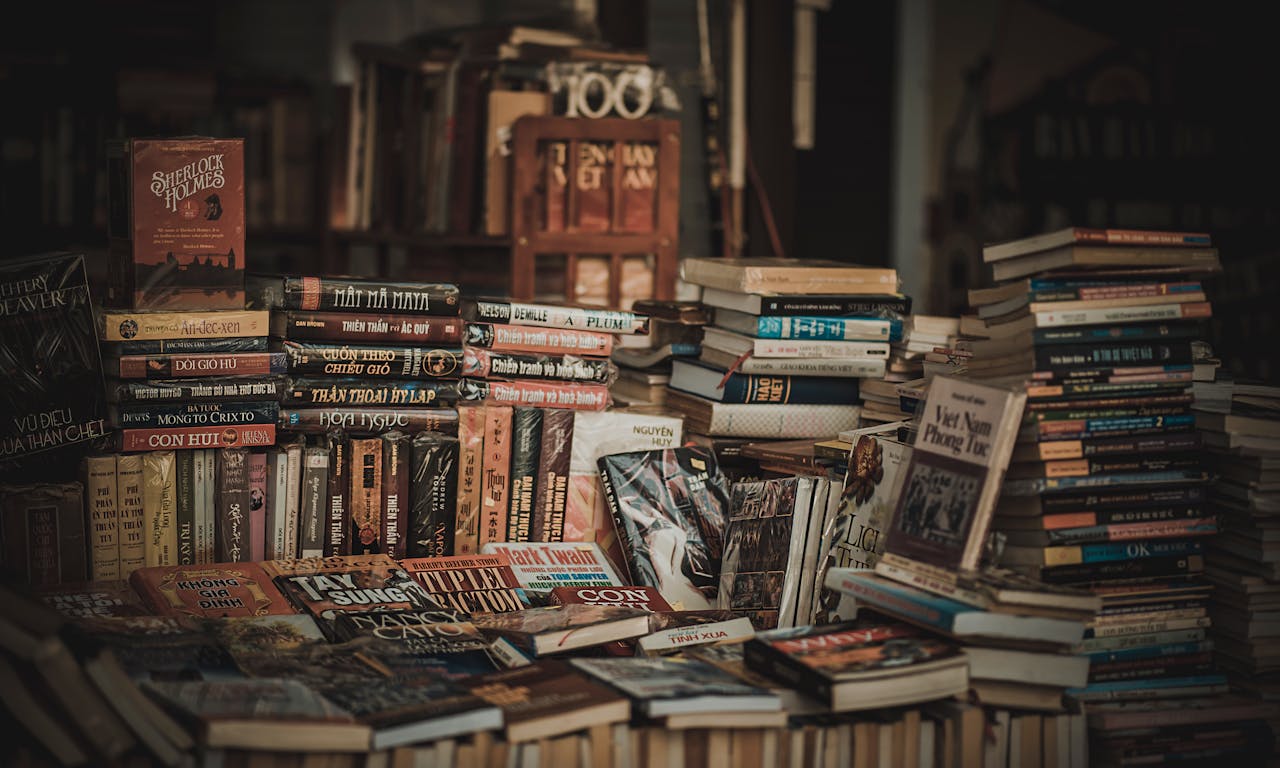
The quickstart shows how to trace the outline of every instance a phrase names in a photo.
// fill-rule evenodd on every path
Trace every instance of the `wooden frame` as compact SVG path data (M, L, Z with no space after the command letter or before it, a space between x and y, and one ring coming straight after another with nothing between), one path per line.
M680 156L680 130L678 121L665 119L630 120L617 118L592 119L525 115L512 125L513 158L511 212L511 298L526 301L535 299L535 271L538 254L565 254L565 296L568 303L577 301L578 256L604 254L610 258L608 305L617 308L621 302L621 272L626 255L653 254L653 299L674 299L677 272ZM549 231L543 227L539 207L540 166L536 150L541 142L567 142L567 175L570 180L576 177L577 149L581 142L633 142L651 144L657 148L654 230L643 232L620 232L622 206L618 205L624 174L611 173L611 232L575 231L577 192L575 184L566 185L566 222L564 231Z

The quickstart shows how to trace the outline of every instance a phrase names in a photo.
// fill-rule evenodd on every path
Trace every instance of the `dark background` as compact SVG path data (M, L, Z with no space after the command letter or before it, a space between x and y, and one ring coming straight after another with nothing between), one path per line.
M793 6L784 0L749 0L749 147L759 182L747 188L747 252L772 254L760 200L768 199L785 255L896 265L917 280L916 307L932 314L959 314L968 288L990 279L980 262L981 244L1070 225L1184 229L1210 232L1220 249L1227 273L1209 283L1215 305L1212 342L1230 372L1276 381L1277 228L1280 200L1277 190L1276 44L1262 4L1169 2L834 0L818 17L816 145L799 151L791 146ZM581 23L575 8L593 8L594 32L623 47L643 47L665 68L683 103L681 254L711 253L698 104L697 34L692 0L574 2L570 0L327 0L226 1L202 4L131 0L111 3L51 0L28 5L0 29L0 216L6 257L66 247L84 251L98 270L105 247L105 140L124 135L235 134L242 108L287 94L309 129L293 148L298 162L314 162L314 184L299 191L304 220L286 227L249 221L248 258L254 270L316 271L322 249L340 247L353 271L413 273L412 256L384 244L335 239L326 222L324 184L333 143L334 85L350 80L350 44L362 41L394 43L432 29L501 22ZM909 146L898 126L904 55L924 71L914 118L925 125L925 140ZM900 191L926 222L909 243L893 229ZM725 0L709 0L722 85ZM924 172L895 178L903 153L923 163ZM923 48L899 50L904 28L925 34Z

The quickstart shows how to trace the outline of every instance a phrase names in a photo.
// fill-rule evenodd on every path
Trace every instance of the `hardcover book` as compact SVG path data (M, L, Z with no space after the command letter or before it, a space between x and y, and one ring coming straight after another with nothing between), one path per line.
M770 690L748 684L721 669L702 661L676 657L619 659L591 658L574 659L571 663L596 679L626 694L647 717L655 717L694 712L758 712L777 711L782 708L781 699Z
M564 662L552 659L545 659L533 664L487 674L470 682L469 687L472 693L502 708L506 738L512 742L547 738L587 728L625 722L630 718L630 702L610 688L592 680Z
M937 376L932 380L894 514L885 543L884 558L928 563L941 571L976 568L983 552L987 532L1021 417L1025 394L1021 389L1007 390L951 376Z
M77 254L54 254L8 261L0 269L0 354L5 362L0 371L0 477L27 482L36 479L31 472L47 473L48 467L27 459L61 447L98 439L106 435L102 372L84 258Z
M533 608L513 612L480 614L473 617L473 623L485 633L507 640L522 650L538 657L567 652L575 649L602 645L647 634L649 612L641 609L622 606L568 604Z
M135 139L108 143L109 238L107 290L104 305L137 309L242 309L245 302L245 198L244 139L197 138Z
M400 564L384 555L373 554L317 558L268 560L260 565L297 609L309 613L332 641L336 636L335 625L337 614L372 610L435 609L441 606Z
M257 563L250 562L234 563L221 562L206 566L174 566L141 568L131 574L129 582L154 614L168 616L229 617L293 614L296 610Z
M728 487L712 452L696 446L602 456L598 462L602 485L635 584L656 587L670 605L683 610L712 608L717 596L724 533L729 509Z
M505 559L498 555L475 555L429 558L411 558L400 561L403 567L437 603L448 608L473 614L519 611L529 607L529 599Z
M531 600L545 602L554 588L561 587L580 589L605 587L610 588L623 587L624 583L619 577L599 545L593 542L544 542L500 543L492 542L484 545L482 552L487 555L498 555L506 558L511 569Z

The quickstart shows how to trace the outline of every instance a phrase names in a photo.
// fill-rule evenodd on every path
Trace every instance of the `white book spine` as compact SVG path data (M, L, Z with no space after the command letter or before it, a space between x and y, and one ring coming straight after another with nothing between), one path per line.
M192 463L193 467L192 478L193 510L193 559L195 564L206 564L210 562L207 558L207 531L205 527L205 520L209 513L206 495L206 489L211 479L205 463L205 455L209 449L195 449L193 453Z
M764 374L802 376L860 377L871 378L884 377L886 362L883 358L849 359L787 358L763 358L754 356L746 359L738 366L737 371L744 374Z
M1210 316L1203 304L1188 304L1177 303L1171 304L1106 308L1066 311L1055 310L1035 313L1035 327L1052 327L1101 324L1123 322L1148 322Z
M887 360L891 346L886 342L833 341L821 340L762 339L754 339L752 357L775 358L882 358Z
M299 543L298 538L301 497L302 447L295 444L287 447L285 451L286 459L286 477L288 485L285 490L285 504L283 554L285 558L299 557Z
M792 514L791 531L787 565L778 612L778 628L787 628L795 626L796 616L803 573L803 560L805 552L805 543L811 511L811 506L816 490L817 478L801 477L798 482Z
M287 457L283 451L276 451L268 455L269 466L270 488L266 520L267 544L265 555L268 559L279 559L285 556L286 528L285 524L288 489Z

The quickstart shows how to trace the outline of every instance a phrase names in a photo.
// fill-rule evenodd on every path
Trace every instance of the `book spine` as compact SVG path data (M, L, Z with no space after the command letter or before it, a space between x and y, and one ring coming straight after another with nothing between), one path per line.
M813 669L803 664L795 662L784 654L768 647L761 642L749 641L743 645L743 658L746 669L758 672L779 681L796 690L803 690L820 701L829 701L831 697L831 688L829 682Z
M119 506L120 530L120 577L127 580L130 573L146 565L146 495L142 469L142 453L135 453L130 456L115 456L115 488Z
M280 408L276 402L264 402L214 403L183 405L159 405L155 404L116 406L109 409L111 425L122 428L182 428L196 426L213 426L259 424L276 424Z
M1137 635L1106 638L1090 638L1082 640L1076 648L1080 652L1089 655L1092 660L1097 654L1150 648L1156 646L1164 646L1177 644L1198 643L1205 641L1206 630L1202 628L1195 628Z
M574 354L587 356L606 357L612 352L615 338L612 334L564 329L535 328L487 323L465 323L464 328L464 345L497 351L557 354Z
M547 409L543 414L530 540L535 541L564 541L564 520L566 511L574 421L574 411L562 409Z
M1200 467L1200 458L1193 456L1180 456L1141 458L1130 456L1120 456L1101 459L1077 459L1047 462L1040 465L1039 470L1048 478L1077 477L1119 472L1153 472Z
M1120 454L1132 454L1167 453L1198 450L1201 445L1200 437L1195 431L1147 437L1132 437L1100 438L1071 441L1047 441L1036 444L1037 458L1042 461L1063 460Z
M784 358L773 358L750 356L736 367L736 372L743 374L758 374L788 376L818 376L850 378L879 378L885 374L885 358L851 359Z
M758 317L755 336L768 339L802 339L848 341L870 340L875 341L896 341L902 339L902 325L900 320L859 318L805 317L792 316L788 317Z
M410 463L412 447L408 434L393 431L380 436L382 455L381 501L381 539L384 553L395 559L402 559L408 550L407 541L411 532L409 503Z
M177 565L176 551L177 545L175 514L175 468L176 456L173 451L156 451L143 455L143 496L145 539L144 553L146 566Z
M265 559L266 533L266 509L269 499L269 489L267 475L267 456L264 450L249 451L248 462L248 474L250 493L248 511L249 549L249 560L257 562Z
M302 480L302 469L304 445L300 442L294 442L285 447L286 490L283 523L284 527L283 558L297 558L299 539L298 534L301 510Z
M857 382L846 379L832 378L750 375L732 374L725 384L721 402L741 404L831 404L836 405L857 404L861 402Z
M408 528L409 532L408 553L410 557L444 557L454 555L457 547L455 542L459 451L459 441L452 437L422 432L412 439L412 459L411 508Z
M256 376L285 373L287 366L286 354L274 352L249 352L247 353L207 354L130 355L122 356L116 361L107 361L105 366L109 372L121 379L159 379L222 376Z
M272 560L285 558L285 548L288 486L287 454L283 448L274 448L268 454L268 472L271 489L265 523L266 528L265 559Z
M611 402L608 386L593 384L558 384L534 381L488 381L476 379L462 379L459 386L461 400L465 402L478 402L495 405L525 406L595 411L605 411Z
M1204 501L1204 490L1198 486L1184 487L1112 490L1106 489L1100 491L1046 496L1041 498L1040 503L1045 514L1061 514L1097 510L1117 511L1127 507L1153 508L1167 505L1186 504L1197 504ZM1125 522L1122 518L1115 522Z
M302 277L285 279L283 290L284 305L287 309L315 311L320 310L395 312L417 314L448 316L457 315L459 310L459 292L457 287L449 284L429 284L374 281L345 281L337 278Z
M282 400L287 405L299 406L360 407L381 406L430 408L454 402L458 398L456 382L439 380L419 381L340 379L299 377L289 381Z
M455 317L437 317L418 315L389 315L370 313L288 311L272 315L272 335L278 338L294 340L343 341L362 343L403 343L408 342L457 344L462 339L462 319Z
M1050 566L1107 562L1140 558L1195 555L1200 555L1204 549L1200 541L1156 542L1108 543L1087 544L1072 546L1050 547L1044 549L1044 557L1045 565Z
M325 510L327 515L324 553L326 557L350 554L347 532L348 510L347 500L349 491L349 461L347 441L341 432L330 432L325 438L329 453L328 498Z
M1215 518L1210 517L1168 521L1169 522L1090 526L1077 528L1049 529L1046 532L1049 545L1070 545L1101 541L1127 541L1137 539L1154 539L1209 535L1219 532Z
M117 473L117 457L113 455L99 456L88 456L83 459L81 473L85 496L85 507L88 514L90 539L89 546L90 578L96 581L121 580L121 539Z
M229 447L233 446L254 447L270 446L275 443L276 426L272 424L256 425L234 425L161 429L125 429L118 432L118 446L121 451L147 451Z
M617 367L607 359L591 359L568 355L555 356L498 352L474 347L464 347L461 376L480 378L509 378L581 382L609 384L617 377Z
M874 566L875 572L893 580L924 591L939 595L964 604L980 608L990 607L991 601L989 597L979 592L971 590L930 573L926 570L914 568L907 565L910 561L895 563L893 558L886 559L882 558Z
M459 425L458 429L459 449L456 526L454 541L455 552L459 555L470 555L479 552L480 541L482 468L484 461L484 428L485 420L483 407L471 407L459 408Z
M1131 342L1161 340L1166 341L1200 337L1203 331L1194 323L1151 324L1098 327L1037 328L1032 331L1031 338L1034 346L1039 346L1063 344L1127 341Z
M752 357L759 358L879 358L887 359L889 355L889 344L885 342L802 340L782 339L778 340L757 338L753 342Z
M1128 578L1144 578L1162 576L1177 576L1204 571L1203 558L1199 555L1152 557L1127 560L1054 566L1041 568L1039 578L1047 583L1064 584Z
M1213 650L1213 642L1208 640L1197 642L1178 642L1131 648L1130 649L1097 651L1088 654L1091 670L1108 664L1133 663L1153 660L1161 664L1166 658L1208 653Z
M945 633L952 633L956 615L944 604L915 598L904 591L896 590L885 585L873 584L833 572L826 578L826 586L843 594L851 595L860 603L884 610L891 615L896 615Z
M248 450L244 448L222 448L216 452L216 476L217 480L216 509L217 524L215 538L216 562L245 562L249 560L251 545L249 526L249 503Z
M1194 425L1194 414L1173 414L1165 416L1153 416L1043 421L1036 425L1036 431L1044 439L1072 439L1077 436L1083 437L1094 436L1111 436L1111 433L1120 433L1116 436L1136 436L1142 434L1139 430L1167 432L1180 431L1190 428Z
M569 307L499 301L487 301L477 300L464 306L465 319L472 321L527 326L588 330L616 334L647 334L649 330L649 317L626 311Z
M645 572L646 566L638 560L639 556L636 551L637 541L640 537L635 521L628 516L621 507L610 474L603 461L597 460L597 469L600 489L603 493L603 502L616 530L616 539L620 546L623 561L620 565L628 569L631 574L639 574ZM633 579L626 583L636 583Z
M1124 344L1101 345L1097 344L1066 344L1034 349L1034 356L1037 370L1048 370L1086 366L1123 366L1191 363L1193 359L1191 341L1168 343L1137 342Z
M484 417L483 458L481 482L481 524L479 534L480 546L492 542L505 542L507 532L507 504L510 476L513 408L509 406L486 406L483 410Z
M269 312L257 310L238 311L129 312L109 311L99 314L100 339L109 342L122 342L185 339L221 339L229 337L266 337L269 332Z
M1168 320L1195 319L1212 317L1211 303L1206 302L1167 304L1065 311L1034 312L1035 325L1041 328L1048 327L1103 324L1108 323L1156 322Z
M517 407L513 414L509 506L506 542L528 542L530 538L537 478L537 464L539 458L543 416L542 409L530 407Z
M835 317L854 315L876 316L882 314L908 315L911 309L911 298L904 296L895 297L855 296L794 296L781 295L761 297L758 316L798 316Z
M420 409L313 408L285 409L280 413L280 429L306 434L322 434L335 429L349 435L373 435L395 430L410 433L425 431L455 432L457 427L458 411L452 408Z
M1166 483L1191 482L1203 480L1205 476L1200 472L1184 470L1170 470L1153 472L1121 473L1088 477L1077 477L1019 480L1010 480L1003 485L1002 492L1010 496L1028 495L1078 489L1111 487L1152 483Z
M168 354L264 352L268 350L267 337L155 340L145 341L101 342L103 357L117 357L127 355L151 355Z
M292 374L336 376L357 378L436 379L457 377L462 360L461 348L452 348L358 345L323 342L281 341L282 355L287 359L286 368Z
M829 435L856 428L862 408L851 405L816 405L812 406L716 404L711 410L710 418L704 429L695 429L687 424L689 431L715 436L771 439L812 438ZM743 408L750 408L751 412L743 412Z
M1076 283L1072 284L1055 285L1052 281L1031 280L1027 295L1030 301L1089 301L1174 295L1202 292L1202 285L1198 282L1144 283L1124 283L1093 285Z
M1169 231L1120 229L1103 229L1075 228L1074 233L1077 242L1122 245L1159 246L1197 246L1206 247L1210 245L1210 234Z
M177 403L190 401L199 402L227 402L241 400L278 400L284 393L283 379L278 378L230 379L226 378L194 379L187 381L126 381L110 382L107 387L107 401L123 404Z
M382 448L380 439L359 439L350 441L351 477L349 504L351 519L351 554L356 555L382 554L385 542L381 539L382 513L381 504L382 472Z
M1207 617L1195 617L1197 618L1152 620L1133 623L1095 626L1086 628L1084 637L1088 638L1095 637L1099 638L1141 634L1150 634L1161 632L1206 627L1211 626L1211 620Z
M329 498L327 485L330 456L327 447L306 447L303 452L302 463L299 556L304 558L323 557L327 520L326 509Z
M176 451L176 513L175 517L177 529L177 565L194 565L196 561L195 542L195 521L196 491L194 478L195 470L195 451L189 450Z

